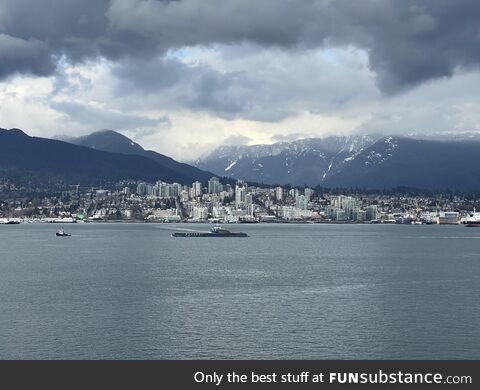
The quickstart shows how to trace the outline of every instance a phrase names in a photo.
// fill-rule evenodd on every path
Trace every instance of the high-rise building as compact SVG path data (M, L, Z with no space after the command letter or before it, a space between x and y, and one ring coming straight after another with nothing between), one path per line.
M301 210L307 210L308 206L308 200L305 195L299 195L295 200L295 207Z
M283 201L283 188L281 187L276 187L275 190L275 196L276 200L280 202Z
M254 212L254 207L252 194L249 193L245 195L245 203L247 214L247 215L252 216L253 216Z
M227 184L224 189L228 194L229 197L233 197L234 193L234 190L230 184Z
M345 212L345 218L349 220L353 218L353 212L356 208L356 201L354 198L350 197L345 197L343 200L341 209L342 208Z
M377 205L371 205L366 208L366 220L369 221L373 221L378 219L378 209Z
M305 188L304 192L305 196L308 200L309 201L311 200L314 194L314 190L313 189L306 187L308 188Z
M212 177L208 182L208 192L209 194L220 193L222 190L223 192L223 186L220 182L219 178L215 177Z
M147 184L144 182L139 182L137 185L137 195L141 196L145 196L147 193Z
M171 185L172 189L172 196L174 197L179 197L182 191L182 185L178 183L174 183Z
M333 206L337 208L343 209L344 207L344 202L347 198L347 196L343 195L338 195L333 201Z
M189 191L185 190L182 190L180 194L180 195L182 202L185 202L189 200Z
M193 196L193 197L197 197L202 195L202 183L198 181L194 182L192 185L193 192L192 190Z
M156 184L157 190L158 188L158 196L161 198L167 198L171 196L171 188L170 190L171 185L167 183L160 181L159 180Z
M155 189L156 189L155 185L152 185L148 184L147 187L147 195L150 196L154 196L155 194Z
M235 206L238 208L243 208L245 205L245 196L247 192L248 187L246 183L242 181L238 181L236 185L235 192Z

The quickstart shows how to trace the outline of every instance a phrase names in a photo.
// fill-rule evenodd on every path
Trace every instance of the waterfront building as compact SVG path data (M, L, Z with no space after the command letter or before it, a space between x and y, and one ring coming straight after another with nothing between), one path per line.
M325 208L325 218L330 219L334 218L333 217L333 212L335 209L336 208L331 205L327 205Z
M286 220L291 220L295 219L295 208L291 206L283 206L282 209L282 218Z
M335 208L333 212L332 218L334 221L341 222L346 220L345 210L339 208Z
M366 211L358 209L354 209L352 213L352 219L354 222L358 222L361 223L366 221Z
M198 221L204 221L208 219L208 208L206 207L194 207L193 210L193 220Z
M439 212L437 216L437 224L443 224L452 225L459 224L460 222L460 214L457 212Z
M221 220L226 220L227 215L230 214L230 209L225 207L213 207L212 210L212 215L214 219Z

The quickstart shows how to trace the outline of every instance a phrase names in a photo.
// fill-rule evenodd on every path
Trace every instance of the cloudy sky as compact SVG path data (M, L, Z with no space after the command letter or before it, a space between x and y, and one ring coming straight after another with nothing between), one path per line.
M146 147L185 161L196 157L223 143L251 144L355 132L395 134L445 132L480 132L480 2L476 0L261 0L0 0L0 128L19 127L37 136L82 135L100 129L116 129Z

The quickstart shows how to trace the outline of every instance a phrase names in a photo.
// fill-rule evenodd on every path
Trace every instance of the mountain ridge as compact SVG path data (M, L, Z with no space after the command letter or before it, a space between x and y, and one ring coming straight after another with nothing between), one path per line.
M79 146L83 146L102 151L130 155L138 155L152 160L183 176L188 176L200 181L205 182L216 174L203 170L185 163L178 162L172 158L151 150L146 150L140 145L124 135L113 130L104 129L79 137L60 137L66 142Z
M58 140L30 136L20 129L13 129L9 130L0 128L0 176L21 181L28 181L38 183L56 181L61 181L67 184L98 184L107 181L116 181L128 179L156 181L157 180L187 184L197 179L183 174L182 174L143 156L114 153L77 145Z
M389 189L399 187L408 187L440 191L452 190L469 191L480 191L480 141L460 141L420 140L403 137L385 137L369 147L346 164L340 172L325 181L325 186L340 187L363 187L371 189Z
M363 136L352 136L317 138L310 138L289 142L284 141L269 145L237 146L223 146L213 151L203 159L199 159L192 164L202 169L206 169L220 175L230 176L246 180L260 182L298 185L316 185L322 183L344 160L359 152L381 137L376 135L367 135Z
M240 179L282 184L334 187L351 187L375 189L390 189L398 187L408 187L431 190L459 189L467 191L471 190L480 191L480 183L475 179L479 175L480 157L480 141L473 137L468 140L449 140L415 139L407 137L370 135L364 136L313 138L290 142L281 142L271 145L237 146L222 147L195 162L196 166L219 174L223 171Z

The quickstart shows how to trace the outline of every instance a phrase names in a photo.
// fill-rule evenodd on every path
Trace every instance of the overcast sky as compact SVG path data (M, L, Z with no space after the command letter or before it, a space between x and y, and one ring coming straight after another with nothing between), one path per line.
M19 127L37 136L82 135L100 129L115 129L132 138L143 146L185 161L192 159L223 143L269 143L282 140L357 132L395 134L445 132L480 132L480 0L432 0L428 1L390 0L177 0L0 0L0 128Z

